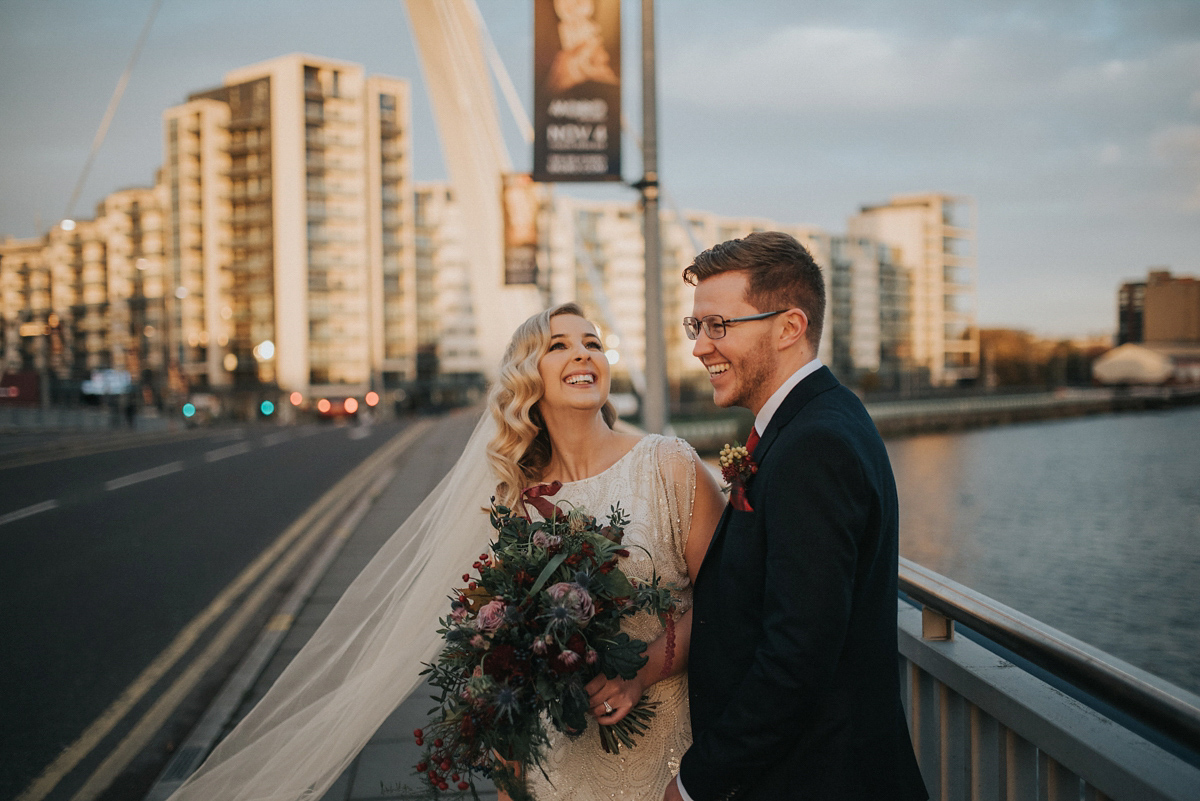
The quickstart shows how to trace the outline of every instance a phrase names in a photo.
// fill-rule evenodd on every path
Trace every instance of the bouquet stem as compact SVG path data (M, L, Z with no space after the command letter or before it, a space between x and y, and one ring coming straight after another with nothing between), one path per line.
M615 724L599 726L599 734L602 746L607 753L614 754L619 753L621 746L631 748L635 746L634 737L641 737L647 730L654 716L658 702L647 701L644 695L627 715Z

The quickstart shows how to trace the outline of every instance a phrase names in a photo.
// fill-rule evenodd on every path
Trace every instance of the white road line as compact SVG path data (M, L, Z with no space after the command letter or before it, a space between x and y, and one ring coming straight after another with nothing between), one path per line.
M176 461L105 482L105 489L110 492L128 486L184 470L184 462Z
M294 436L291 432L286 430L267 435L262 440L262 447L270 447L290 440Z
M347 435L350 440L359 440L368 437L373 433L370 428L362 427L357 427L350 430Z
M221 448L206 452L204 455L204 460L210 463L234 456L246 453L251 450L251 446L245 442L240 442L235 444Z
M0 525L2 525L52 509L57 508L59 504L56 500L50 500L44 502L23 508L0 517Z

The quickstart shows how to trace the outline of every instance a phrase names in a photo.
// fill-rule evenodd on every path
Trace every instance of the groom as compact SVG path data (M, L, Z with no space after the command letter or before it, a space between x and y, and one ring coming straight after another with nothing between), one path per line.
M826 297L820 271L807 251L787 233L765 232L722 243L699 255L683 276L696 286L693 316L684 322L695 353L708 370L717 406L745 406L757 416L748 444L758 471L734 492L695 581L689 672L693 744L683 757L677 781L669 784L664 799L922 800L928 798L914 756L900 700L897 642L897 497L887 452L863 405L816 359Z

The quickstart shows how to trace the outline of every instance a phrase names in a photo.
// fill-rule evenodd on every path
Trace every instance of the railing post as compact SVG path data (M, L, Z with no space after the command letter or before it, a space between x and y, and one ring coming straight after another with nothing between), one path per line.
M922 609L922 638L926 640L943 641L953 640L954 634L954 621L925 605Z

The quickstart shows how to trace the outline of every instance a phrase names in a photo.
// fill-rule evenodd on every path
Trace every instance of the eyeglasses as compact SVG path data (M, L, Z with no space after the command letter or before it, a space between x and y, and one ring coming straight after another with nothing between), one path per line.
M743 317L726 319L718 315L709 315L699 319L692 317L684 317L683 324L688 339L695 340L701 328L709 339L719 339L724 337L726 333L726 325L769 318L789 310L786 309L781 310Z

